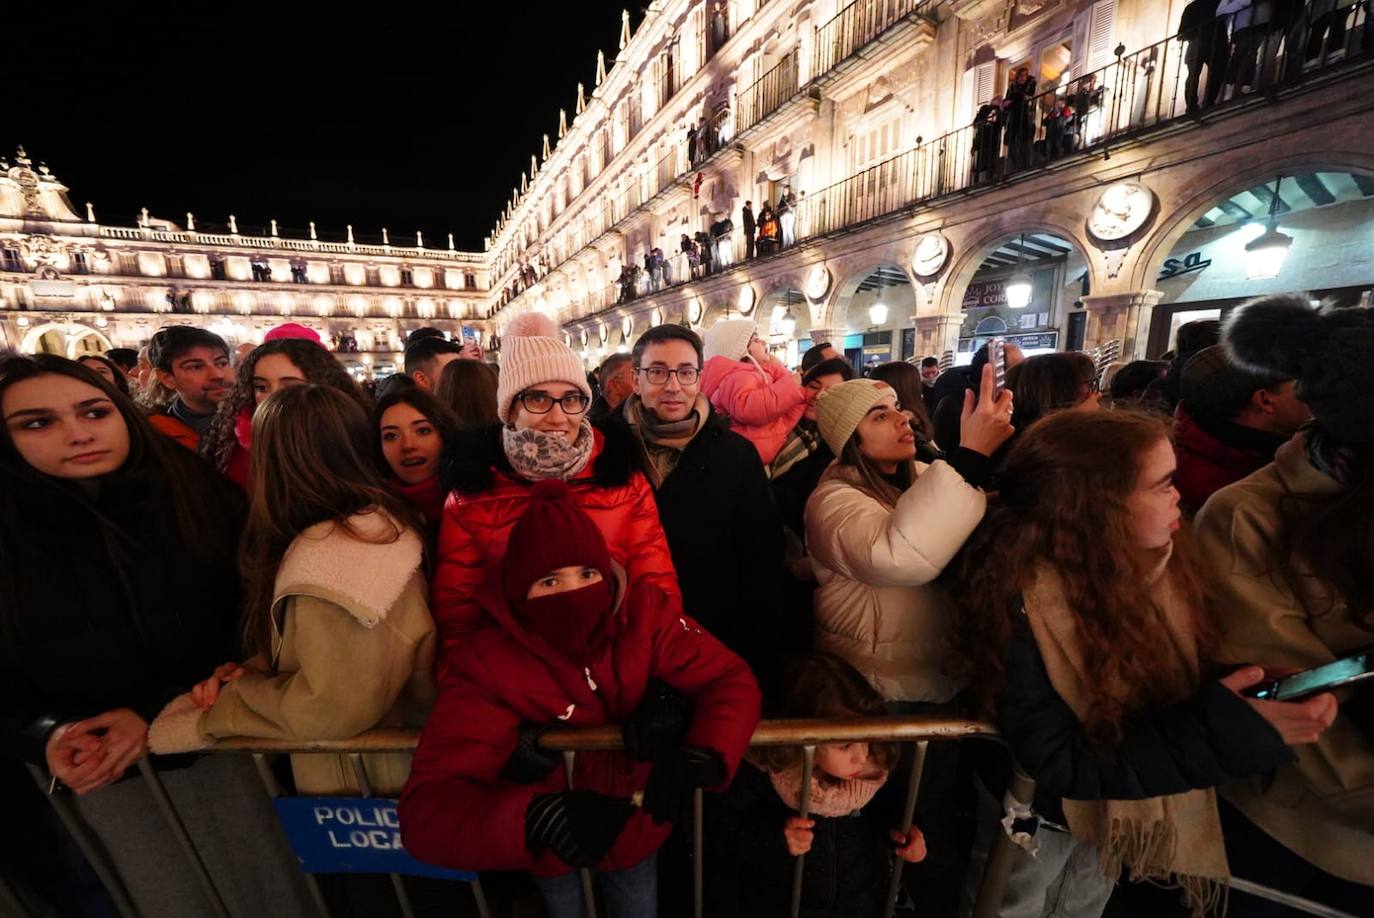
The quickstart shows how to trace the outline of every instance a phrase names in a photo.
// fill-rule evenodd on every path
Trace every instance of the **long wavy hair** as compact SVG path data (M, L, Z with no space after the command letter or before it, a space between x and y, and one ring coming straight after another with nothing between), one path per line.
M1123 721L1149 703L1158 635L1147 623L1155 610L1151 596L1141 585L1148 582L1148 554L1134 546L1128 500L1138 487L1146 453L1169 436L1164 420L1132 411L1057 412L1028 429L1009 453L1002 475L1000 495L944 576L958 607L951 639L980 712L993 713L995 698L1005 684L1003 653L1012 635L1013 620L1020 614L1020 594L1032 584L1042 564L1058 572L1086 650L1087 682L1101 688L1084 723L1090 739L1106 747L1120 742ZM1211 662L1217 643L1217 628L1208 613L1187 540L1176 535L1168 572L1195 616L1194 627L1204 668Z
M385 486L372 458L372 441L376 438L368 415L356 401L332 386L310 384L279 389L259 406L253 418L254 445L250 455L250 511L240 551L240 567L245 583L244 644L248 654L270 654L273 631L271 609L277 573L287 548L307 528L330 520L360 539L382 543L396 541L407 528L421 529L412 506ZM352 526L349 519L356 514L379 511L389 513L393 522L385 539L367 538Z
M916 433L928 440L933 439L933 425L926 408L923 393L924 384L918 368L904 361L895 361L880 365L873 370L869 377L885 383L897 393L898 403L902 409L914 415L912 426Z
M348 396L362 408L365 414L371 410L371 400L330 352L317 343L303 339L286 338L268 341L251 351L238 367L235 382L229 393L220 403L213 421L200 446L200 454L210 460L222 473L227 469L237 440L235 430L238 417L245 408L252 408L256 401L253 386L256 364L262 357L273 354L283 354L298 368L308 383L330 386Z
M497 404L498 379L496 375L487 364L480 361L460 359L449 361L443 368L435 394L437 398L451 413L460 427L485 427L498 423Z

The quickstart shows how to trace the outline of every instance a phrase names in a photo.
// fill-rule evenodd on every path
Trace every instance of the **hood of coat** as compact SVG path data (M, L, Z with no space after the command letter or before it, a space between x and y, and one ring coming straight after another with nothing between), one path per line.
M309 527L292 542L283 558L276 577L273 606L292 595L307 595L323 599L341 606L363 625L370 628L381 622L401 595L412 576L421 567L423 540L419 534L396 521L381 509L351 515L347 527L329 520ZM399 537L389 539L396 530L400 531Z
M461 432L446 445L440 465L440 475L445 491L457 491L467 494L477 494L492 489L499 476L528 486L534 484L516 475L505 454L502 438L502 425L497 424ZM585 468L568 483L585 482L604 487L617 487L627 484L637 469L637 446L634 441L634 434L624 425L605 425L593 429L594 440L591 458Z
M701 393L711 399L726 379L741 373L752 375L766 384L769 380L768 374L751 358L747 360L737 360L722 356L712 358L706 362L701 378Z
M516 617L505 596L501 573L501 566L497 565L488 576L479 595L479 602L499 627L507 633L519 644L541 659L559 659L575 669L581 669L560 651L553 647L539 636L526 629ZM612 602L608 613L613 620L606 644L607 650L625 626L626 605L625 600L628 587L628 575L619 563L612 561Z

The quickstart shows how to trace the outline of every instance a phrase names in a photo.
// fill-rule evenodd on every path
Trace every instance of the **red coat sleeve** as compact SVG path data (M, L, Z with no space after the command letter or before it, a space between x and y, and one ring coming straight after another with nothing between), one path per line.
M676 607L680 608L681 593L670 550L650 485L642 473L635 472L629 484L630 498L628 507L626 557L625 567L630 583L646 582L653 584L678 602Z
M693 720L685 741L685 746L708 749L720 755L727 768L726 785L734 775L760 719L761 695L756 679L746 663L688 616L679 615L656 597L629 607L638 615L642 604L660 619L655 630L650 675L661 679L693 699ZM651 591L640 591L641 597Z
M447 500L441 524L431 599L432 611L441 641L447 641L451 635L471 630L479 624L483 614L476 599L485 578L484 555L466 519L458 495L452 493Z
M538 785L514 785L497 777L515 747L520 723L514 711L492 698L473 681L460 674L446 675L435 706L428 716L398 808L404 848L422 861L453 869L468 870L529 869L533 862L524 838L525 812L534 794L548 789Z

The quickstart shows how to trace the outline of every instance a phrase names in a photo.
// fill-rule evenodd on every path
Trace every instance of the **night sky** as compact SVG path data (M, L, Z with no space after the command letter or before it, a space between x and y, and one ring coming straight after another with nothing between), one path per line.
M5 33L4 94L0 98L0 153L10 158L18 143L67 185L79 214L89 199L100 222L131 225L140 207L181 224L192 210L199 229L210 230L235 213L241 232L277 219L284 235L303 235L313 219L322 238L340 238L350 222L359 242L375 240L386 225L394 243L413 245L415 230L424 230L426 246L443 247L451 231L458 247L478 251L545 132L556 141L560 106L572 117L579 79L592 92L597 48L606 51L608 69L616 53L623 1L580 0L574 3L416 4L368 4L361 14L340 3L310 9L282 4L184 4L162 10L140 3L105 4L77 14L69 4L11 4L0 20ZM638 26L644 11L631 5L632 24ZM37 6L63 10L45 18Z

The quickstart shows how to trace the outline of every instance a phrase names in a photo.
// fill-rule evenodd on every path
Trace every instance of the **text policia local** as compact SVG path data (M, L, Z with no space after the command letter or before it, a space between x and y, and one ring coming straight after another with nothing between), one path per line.
M404 850L399 832L399 822L395 806L317 806L313 808L313 814L317 825L326 829L332 848L364 848L399 851Z

